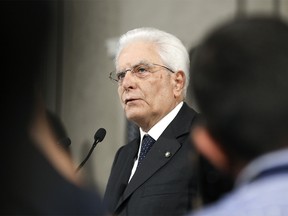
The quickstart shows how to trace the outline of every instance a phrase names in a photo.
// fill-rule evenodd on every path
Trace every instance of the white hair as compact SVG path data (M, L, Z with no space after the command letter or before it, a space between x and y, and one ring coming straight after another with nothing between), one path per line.
M145 41L153 43L157 48L158 53L165 66L176 72L180 70L184 72L186 79L185 85L183 90L183 94L184 98L185 98L189 81L189 68L190 64L189 55L186 49L181 41L175 36L169 33L154 28L142 27L144 28L139 28L129 31L121 36L118 43L118 49L116 54L115 61L117 67L119 56L124 47L128 45L129 43L137 41Z

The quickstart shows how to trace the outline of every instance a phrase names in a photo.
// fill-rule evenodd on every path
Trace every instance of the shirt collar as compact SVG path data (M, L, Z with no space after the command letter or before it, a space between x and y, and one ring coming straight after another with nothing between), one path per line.
M236 186L241 185L249 182L261 172L268 169L279 166L283 165L288 164L288 149L282 149L280 150L274 151L270 153L268 153L257 158L251 162L241 171L236 180Z
M171 123L178 113L183 105L184 104L182 100L172 111L171 111L157 123L150 129L147 133L145 132L140 128L140 133L141 139L142 141L143 136L148 133L152 138L157 141L157 140L170 123Z

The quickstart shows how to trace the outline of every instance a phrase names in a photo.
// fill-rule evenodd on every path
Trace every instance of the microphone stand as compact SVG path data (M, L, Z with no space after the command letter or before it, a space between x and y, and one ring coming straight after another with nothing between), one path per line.
M89 158L93 151L99 141L100 140L96 140L93 144L92 147L91 147L89 152L86 157L77 168L76 171L77 172L82 168Z
M86 157L77 168L76 171L77 172L81 169L89 158L97 144L97 143L101 142L104 138L106 134L106 130L103 128L101 128L97 130L94 136L94 142L87 156Z

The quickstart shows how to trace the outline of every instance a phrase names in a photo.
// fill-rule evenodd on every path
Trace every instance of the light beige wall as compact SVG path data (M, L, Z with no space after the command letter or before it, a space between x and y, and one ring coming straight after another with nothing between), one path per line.
M129 30L137 27L146 26L155 27L169 32L179 37L188 49L196 45L197 43L210 28L229 18L234 17L237 10L237 0L231 0L116 0L71 0L64 1L63 58L63 87L61 109L61 116L71 139L73 156L77 165L85 157L93 140L93 135L98 128L103 127L107 130L107 135L103 142L98 145L83 170L91 184L97 184L102 194L106 185L113 159L117 149L124 144L125 136L125 119L119 103L117 92L117 86L112 84L108 78L109 71L113 70L114 66L112 60L107 53L106 44L107 39L117 37ZM246 4L250 14L260 10L271 14L272 0L255 0ZM281 11L287 18L287 0L285 0L285 8L281 7ZM193 105L193 100L188 102Z
M144 1L138 0L121 0L122 4L120 6L120 31L123 33L131 29L143 26L148 26L155 27L174 34L181 39L186 47L189 48L196 43L198 39L202 37L203 33L209 28L227 18L234 16L236 8L235 0L219 0L215 1L211 0L148 0Z
M103 126L107 131L107 135L103 142L98 145L86 165L84 166L83 171L87 171L90 183L97 183L100 187L102 193L105 184L106 184L114 154L118 148L124 141L124 118L116 92L116 86L112 84L108 78L109 71L113 70L113 65L111 60L107 56L105 40L117 32L118 26L117 15L118 11L116 2L111 6L111 2L103 0L99 1L88 1L70 0L65 2L64 10L63 67L63 82L62 105L61 116L72 141L72 153L77 165L82 161L87 154L92 143L94 134L97 129Z
M288 0L280 0L280 7L281 5L280 9L280 13L281 17L283 17L287 22L288 20Z

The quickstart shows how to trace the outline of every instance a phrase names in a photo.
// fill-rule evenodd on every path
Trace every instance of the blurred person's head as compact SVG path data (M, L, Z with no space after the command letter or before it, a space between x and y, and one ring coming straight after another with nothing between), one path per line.
M54 134L58 144L66 150L69 154L71 153L70 150L71 141L67 134L65 127L59 116L54 112L50 110L46 109L46 116L49 124L51 128L53 134Z
M201 126L195 128L193 136L199 150L216 164L227 169L232 168L232 172L236 172L244 165L255 158L266 153L288 147L288 61L288 25L275 18L264 18L256 17L233 21L219 27L207 36L196 51L195 58L192 64L193 88L197 104L200 109L202 116Z
M139 28L129 31L120 37L118 51L116 57L116 70L114 79L118 82L118 91L121 102L128 119L133 121L145 131L147 131L174 108L178 104L185 99L186 89L189 82L189 56L187 51L179 39L168 33L152 28Z

